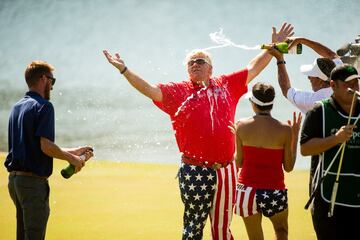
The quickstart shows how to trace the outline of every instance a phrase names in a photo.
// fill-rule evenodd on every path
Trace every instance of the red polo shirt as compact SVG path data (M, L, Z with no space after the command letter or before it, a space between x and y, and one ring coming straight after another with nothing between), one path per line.
M190 81L185 81L177 83L159 84L163 95L163 102L154 102L160 109L170 115L176 139L180 152L186 156L202 162L207 161L210 163L223 163L232 159L235 147L235 138L228 126L234 121L236 106L240 97L247 92L247 87L246 82L248 72L246 68L242 70L228 75L224 75L215 78L211 78L208 87L204 87L194 84Z

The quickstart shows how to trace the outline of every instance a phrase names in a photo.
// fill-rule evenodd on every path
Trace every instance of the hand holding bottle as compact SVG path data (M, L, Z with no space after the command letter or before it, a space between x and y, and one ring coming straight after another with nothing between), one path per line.
M286 42L278 42L280 43L272 44L265 44L261 45L261 49L269 49L274 48L280 52L284 54L290 53L297 54L301 54L302 52L302 44L297 44L297 45L292 47L292 49L290 49L289 44Z
M282 52L281 52L275 48L275 44L271 44L274 46L270 48L269 47L268 51L270 54L276 58L278 62L280 61L284 61L284 57Z
M61 170L61 175L65 178L69 178L74 174L80 171L81 169L85 164L85 162L93 156L93 148L91 147L84 147L82 148L78 148L86 151L84 152L80 156L76 156L76 161L71 161L73 162L69 164L69 166Z
M79 156L80 162L80 164L79 165L75 165L75 173L79 172L82 168L83 167L85 166L85 162L90 159L93 155L93 149L91 148L87 149L86 148L85 152L84 152Z
M291 49L299 44L303 44L303 38L301 37L289 37L284 41L288 43L288 48Z

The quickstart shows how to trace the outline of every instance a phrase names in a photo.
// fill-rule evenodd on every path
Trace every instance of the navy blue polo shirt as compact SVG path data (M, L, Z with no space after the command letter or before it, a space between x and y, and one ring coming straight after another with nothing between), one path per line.
M9 152L4 164L8 171L22 171L31 172L38 175L47 177L52 174L53 166L53 158L48 156L42 152L40 144L40 137L46 138L53 142L55 137L55 118L53 105L36 92L28 91L22 99L13 106L9 119L8 136Z

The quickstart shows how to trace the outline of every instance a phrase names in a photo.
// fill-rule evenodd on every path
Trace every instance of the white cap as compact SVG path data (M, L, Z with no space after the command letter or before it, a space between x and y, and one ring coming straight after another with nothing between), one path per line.
M259 106L266 106L273 105L273 103L274 101L267 102L263 102L255 97L252 93L253 92L249 91L245 94L244 98L247 99L249 99L251 101L255 104Z
M306 65L302 65L300 68L300 70L304 75L313 77L317 77L327 82L328 78L320 69L317 63L317 59L315 59L313 63L313 64Z
M300 70L304 75L313 77L317 77L323 80L324 81L328 81L329 79L325 73L319 68L318 63L318 59L315 59L313 63L308 65L302 65L300 68ZM340 58L336 58L331 60L337 65L335 66L342 64L344 64L343 63Z

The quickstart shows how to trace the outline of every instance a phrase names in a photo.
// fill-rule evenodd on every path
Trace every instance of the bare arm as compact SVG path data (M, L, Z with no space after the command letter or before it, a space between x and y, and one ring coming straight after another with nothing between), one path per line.
M265 50L264 50L253 59L250 62L247 67L248 71L247 84L251 82L269 63L272 57L273 56L267 52L269 51ZM272 42L274 43L283 41L293 35L293 28L291 24L284 23L279 31L280 32L276 32L276 28L274 26L272 29Z
M306 142L302 144L301 145L301 154L304 156L312 155L316 155L326 151L331 148L337 145L338 144L348 141L352 136L353 128L357 126L351 125L347 125L349 126L343 126L333 135L329 136L325 138L313 138Z
M287 136L285 144L285 156L283 164L284 168L285 171L288 172L292 171L294 167L296 159L297 151L297 147L298 139L300 128L302 117L301 113L298 113L298 115L296 118L296 114L294 111L293 116L293 121L292 123L289 119L288 122L290 128L288 129Z
M155 101L157 101L161 102L163 97L162 94L161 90L158 86L150 84L135 73L127 68L125 65L123 60L121 59L119 54L117 53L113 57L108 51L104 50L103 52L105 56L109 62L111 64L121 72L122 72L125 77L132 86L140 92L151 99Z
M291 88L291 84L289 78L286 68L286 64L284 60L283 54L281 53L277 50L273 48L272 48L268 50L270 54L274 56L277 60L278 72L278 82L282 92L282 93L286 99L287 97L287 93L290 88Z
M93 151L93 147L89 146L81 146L83 147L71 148L60 148L63 150L71 153L72 154L79 156L86 152L87 151Z
M285 98L287 98L287 94L289 89L291 88L291 84L289 78L286 68L286 65L284 64L278 64L278 82L281 89L282 93Z
M290 49L298 44L303 44L311 48L317 53L321 56L327 58L332 59L340 57L337 54L327 47L320 43L306 38L300 37L296 37L292 38L288 38L291 42L289 46Z
M268 52L267 50L264 50L254 58L251 60L247 67L248 71L247 82L247 84L251 82L269 63L272 57Z
M243 160L243 156L242 147L243 146L242 141L240 134L240 127L241 123L240 121L237 125L236 130L236 152L235 159L237 167L240 168L242 167Z
M53 142L46 138L42 137L41 137L40 141L41 149L45 154L51 157L59 159L68 161L68 162L76 167L77 171L78 171L84 166L85 162L86 161L93 156L93 155L92 151L86 149L91 147L82 147L81 149L85 150L85 152L81 153L79 149L63 149L58 146ZM85 159L81 159L79 155L81 155L81 154L85 154ZM80 153L77 156L76 153Z

